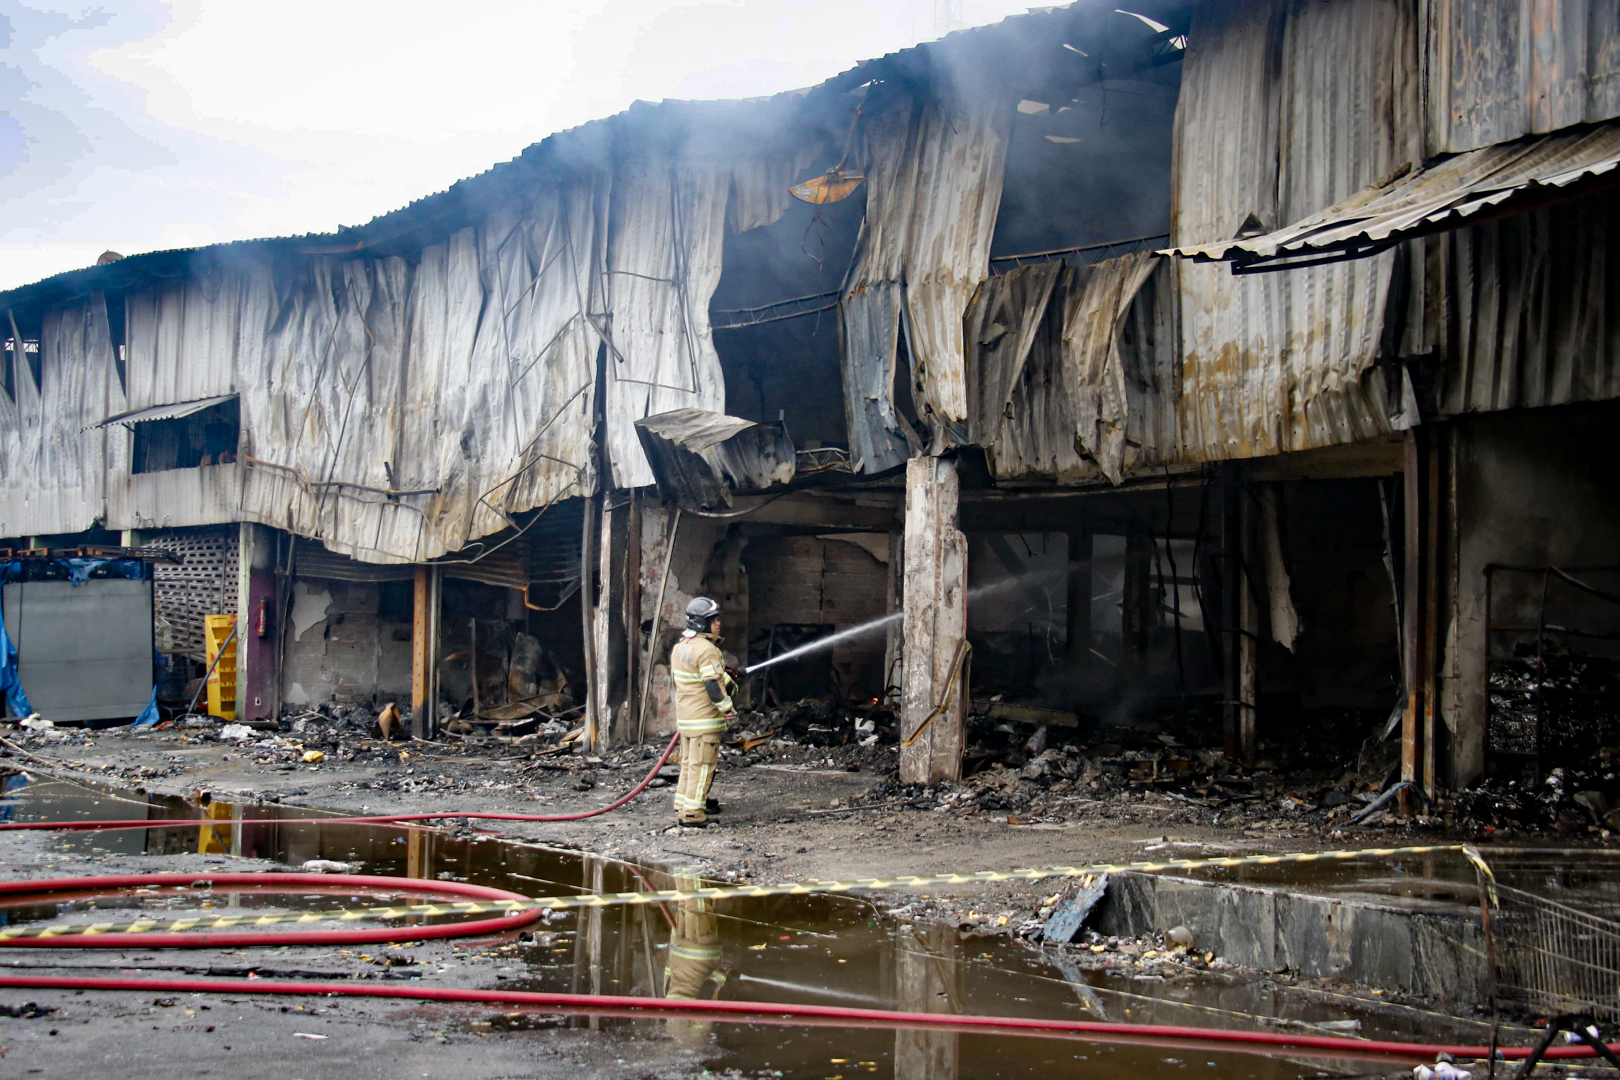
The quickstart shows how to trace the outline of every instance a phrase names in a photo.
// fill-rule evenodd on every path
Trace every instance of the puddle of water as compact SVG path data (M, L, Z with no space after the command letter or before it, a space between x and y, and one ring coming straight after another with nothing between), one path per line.
M919 1012L1000 1014L1277 1031L1280 1024L1359 1020L1366 1037L1477 1042L1485 1029L1440 1015L1396 1011L1212 974L1165 979L1079 969L1070 957L1000 937L961 935L954 927L916 926L884 917L858 897L822 895L625 906L563 912L524 940L470 942L451 963L475 965L512 989L653 997L667 995L896 1009ZM1062 1068L1109 1079L1187 1073L1219 1080L1278 1080L1323 1072L1368 1072L1371 1064L1214 1052L1198 1048L971 1033L662 1019L633 1016L559 1017L500 1007L433 1010L472 1031L529 1032L532 1039L559 1025L600 1030L661 1075L668 1069L754 1076L948 1078L959 1076L1047 1076ZM173 798L110 792L53 780L22 784L11 778L0 800L0 820L81 820L138 817L143 804L154 827L117 833L63 834L54 849L73 855L211 853L271 859L296 867L313 858L356 863L358 872L434 880L454 879L536 895L578 890L621 891L689 887L697 881L677 872L534 845L373 826L283 824L306 809L213 805L221 824L206 829L163 827L162 819L199 816L197 809ZM329 894L307 899L236 892L242 905L340 907ZM1356 871L1392 876L1388 863L1357 867L1335 863L1330 883L1354 884ZM196 903L194 896L120 897L117 907Z
M1470 915L1478 911L1478 892L1474 867L1460 854L1442 853L1422 856L1225 867L1176 872L1174 876L1227 883L1286 888L1292 891L1344 899L1357 899L1424 911Z

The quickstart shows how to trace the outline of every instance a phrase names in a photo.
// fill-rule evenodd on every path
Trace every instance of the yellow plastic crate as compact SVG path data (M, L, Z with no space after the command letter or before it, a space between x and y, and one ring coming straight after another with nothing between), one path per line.
M211 614L204 616L207 658L214 668L207 681L208 713L232 721L236 718L237 658L237 641L233 638L225 645L238 618L235 614ZM213 659L220 654L223 645L223 654L216 664Z

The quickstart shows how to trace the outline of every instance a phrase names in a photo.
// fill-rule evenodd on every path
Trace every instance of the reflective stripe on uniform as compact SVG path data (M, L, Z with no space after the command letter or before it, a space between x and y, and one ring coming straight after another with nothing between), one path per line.
M727 720L719 715L711 718L695 719L677 719L677 727L680 733L690 735L704 734L725 731Z
M722 954L719 946L672 946L670 950L671 956L700 961L720 960Z

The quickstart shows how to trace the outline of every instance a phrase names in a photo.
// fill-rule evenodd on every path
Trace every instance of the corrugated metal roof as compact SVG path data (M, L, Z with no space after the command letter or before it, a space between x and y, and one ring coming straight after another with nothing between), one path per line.
M1199 261L1231 261L1237 266L1264 266L1270 261L1327 253L1372 254L1404 239L1460 227L1475 219L1518 212L1587 191L1594 177L1620 181L1620 121L1493 146L1450 157L1413 173L1374 186L1291 225L1257 237L1172 249L1166 252Z
M101 427L117 424L130 425L135 423L182 418L237 399L236 393L167 405L154 406L144 409L128 410L107 418L92 426Z
M841 132L855 99L850 93L877 79L919 84L968 74L965 61L1001 72L1029 62L1029 43L1081 42L1093 58L1127 54L1155 36L1136 19L1117 14L1115 0L1081 0L1073 4L1037 9L858 63L816 86L745 100L634 102L622 112L549 135L509 160L357 226L284 237L269 237L135 254L115 263L68 271L0 293L0 305L20 308L81 298L94 290L121 290L149 283L152 277L185 275L199 258L233 259L240 256L400 254L443 240L454 232L474 224L506 201L520 201L532 184L582 178L623 147L669 153L693 138L723 138L736 151L800 123L813 130L828 116ZM1135 0L1130 8L1180 30L1189 20L1192 0ZM1044 72L1025 72L1038 80Z

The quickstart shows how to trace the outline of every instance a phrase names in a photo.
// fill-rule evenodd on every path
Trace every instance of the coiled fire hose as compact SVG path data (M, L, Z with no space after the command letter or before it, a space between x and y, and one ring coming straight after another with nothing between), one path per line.
M774 1023L1001 1032L1011 1034L1184 1044L1249 1053L1288 1052L1335 1056L1431 1060L1441 1053L1460 1058L1487 1058L1491 1048L1235 1029L1036 1018L927 1013L794 1003L660 998L332 982L249 979L38 976L0 969L0 987L25 989L345 996L459 1003L512 1005L596 1014L668 1014ZM113 875L0 883L0 894L85 894L119 887L186 884L293 885L299 888L374 889L441 892L490 901L508 913L494 917L453 923L342 930L218 931L75 935L71 938L32 938L33 945L127 948L347 945L507 934L535 921L545 909L538 905L513 911L509 904L529 899L518 894L471 884L361 875L318 875L298 873L208 873L202 874ZM455 818L543 822L582 820L615 811L644 791L678 745L678 733L643 780L626 795L605 807L571 814L533 815L487 812L459 812L266 820L266 824L394 824ZM0 823L0 830L106 830L232 824L207 817L202 819ZM1544 1060L1570 1060L1597 1057L1597 1051L1586 1044L1548 1047ZM1520 1060L1532 1053L1528 1047L1497 1047L1499 1059ZM240 924L251 926L255 917L245 913ZM467 903L456 909L474 912Z

